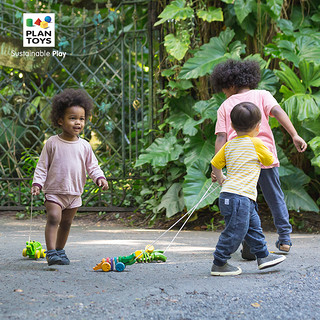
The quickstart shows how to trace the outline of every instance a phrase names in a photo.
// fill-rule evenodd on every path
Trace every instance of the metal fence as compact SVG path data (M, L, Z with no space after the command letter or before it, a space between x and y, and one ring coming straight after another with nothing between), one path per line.
M56 53L48 57L34 58L31 70L27 69L28 59L15 59L21 64L16 66L9 48L22 45L22 15L30 10L28 1L0 1L0 74L0 210L19 210L30 205L30 188L35 165L45 142L49 136L58 133L51 125L49 119L50 107L53 96L67 88L84 88L94 101L94 111L84 130L84 138L90 142L101 166L109 179L110 191L103 193L89 180L85 187L82 210L97 210L101 211L122 210L126 207L134 207L134 199L127 192L135 181L140 178L134 167L145 132L152 128L153 116L152 112L153 90L152 76L153 56L150 43L152 34L148 20L149 1L124 1L114 9L109 1L104 8L97 7L93 10L70 8L51 1L35 1L34 13L55 12L56 34ZM35 206L40 206L44 198L38 198Z

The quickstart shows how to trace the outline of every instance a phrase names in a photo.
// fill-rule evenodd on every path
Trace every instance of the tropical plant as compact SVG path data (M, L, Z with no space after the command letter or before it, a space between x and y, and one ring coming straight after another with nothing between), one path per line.
M158 190L157 197L152 190L144 194L144 199L152 199L152 205L161 210L169 217L183 208L182 195L187 210L197 203L211 182L209 163L214 151L214 127L217 109L223 100L223 95L208 95L211 91L208 80L208 76L216 64L230 58L255 59L260 63L262 78L258 88L270 91L279 99L300 133L309 143L314 153L309 151L303 156L294 151L289 137L274 119L270 122L276 136L281 165L280 173L287 204L289 209L319 212L319 208L313 199L308 194L310 184L315 180L317 170L310 176L303 172L309 157L314 165L319 162L320 139L317 124L319 113L319 69L318 64L319 52L319 19L314 1L310 1L310 18L303 19L303 12L299 13L295 5L288 6L282 0L272 1L223 1L218 9L200 2L190 2L186 0L176 0L167 5L160 14L155 26L161 26L164 33L164 46L167 50L166 69L161 69L161 75L166 79L167 85L159 93L163 100L162 108L158 111L161 116L157 133L158 137L152 145L148 145L137 161L136 166L151 165L155 173L149 180L156 176ZM213 203L218 195L218 191L201 204L200 209ZM178 173L175 180L167 179L166 175L173 167ZM215 26L216 36L210 37L209 26L208 22ZM292 12L292 20L284 19ZM280 70L270 68L280 64ZM168 198L172 205L168 206ZM293 176L299 177L294 181ZM279 81L283 83L281 87Z

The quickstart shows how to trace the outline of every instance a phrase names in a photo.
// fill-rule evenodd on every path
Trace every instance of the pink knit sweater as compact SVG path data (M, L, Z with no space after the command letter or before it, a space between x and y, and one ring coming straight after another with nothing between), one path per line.
M34 174L33 185L36 185L43 189L44 193L53 194L82 195L86 179L86 172L89 176L95 183L101 178L106 179L104 173L100 168L97 160L89 143L80 137L77 141L68 141L61 139L57 134L48 139L42 151Z

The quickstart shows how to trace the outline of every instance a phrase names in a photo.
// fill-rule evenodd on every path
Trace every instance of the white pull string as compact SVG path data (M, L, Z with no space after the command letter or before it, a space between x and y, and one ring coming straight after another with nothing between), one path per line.
M197 204L190 210L189 211L190 213L188 217L176 234L172 240L164 251L164 253L168 250L174 241L185 225L191 217L194 212L201 202L215 191L219 186L219 183L207 196L207 194L212 186L213 186L213 183L211 183L211 184L205 193L201 198Z
M31 194L31 200L30 215L30 222L29 237L29 243L31 239L31 235L32 221L33 205L33 194Z
M151 247L169 231L186 216L189 215L189 216L180 229L167 247L164 252L168 250L168 249L171 245L182 229L196 209L200 203L204 200L216 190L219 186L219 184L212 190L208 193L211 188L213 185L213 183L211 183L204 195L201 198L197 204L196 204L186 213L179 219L169 228L164 232L150 244L144 249L146 250L150 247ZM142 254L142 253L136 258L137 260Z

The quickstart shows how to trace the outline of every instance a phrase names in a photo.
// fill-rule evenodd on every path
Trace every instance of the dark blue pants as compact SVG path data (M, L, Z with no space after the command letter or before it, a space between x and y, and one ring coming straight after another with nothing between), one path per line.
M267 169L261 169L260 176L258 182L264 197L271 211L273 218L274 224L277 230L280 244L281 243L291 244L290 239L290 235L292 231L292 227L289 221L289 215L287 207L284 199L284 195L281 186L279 176L278 167Z
M268 252L264 235L262 231L260 219L257 212L257 206L256 202L246 197L231 193L224 192L220 194L219 201L219 206L221 213L224 217L225 221L225 228L221 234L214 253L214 264L221 266L225 264L231 257L230 255L238 249L243 240L247 242L253 254L255 254L258 258L262 258L268 256L269 252Z

